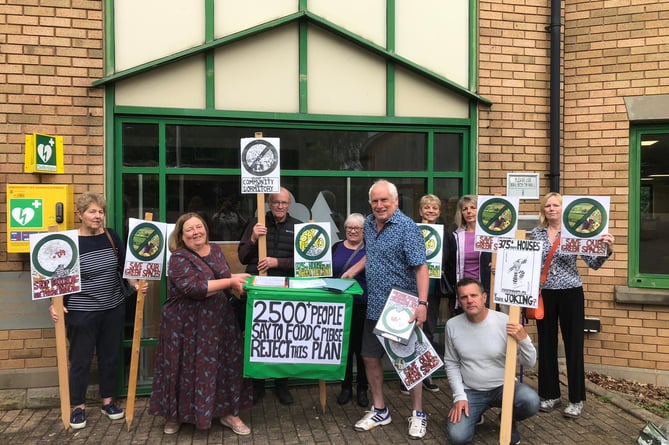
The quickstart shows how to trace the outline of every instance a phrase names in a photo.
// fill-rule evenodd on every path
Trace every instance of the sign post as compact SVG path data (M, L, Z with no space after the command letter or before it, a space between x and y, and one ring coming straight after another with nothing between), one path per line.
M50 298L56 314L57 320L55 324L56 348L62 423L65 429L70 427L70 404L67 347L63 295L80 292L81 288L78 241L78 235L76 230L65 231L57 233L58 229L57 225L48 226L48 233L34 233L29 237L31 266L31 281L32 299L37 300Z
M138 373L139 355L141 343L141 337L143 320L144 304L144 300L145 296L143 290L145 280L140 280L137 295L134 324L129 376L128 391L126 402L126 425L129 432L134 418L134 413ZM152 221L152 213L146 212L144 219L148 221ZM164 249L164 245L159 247Z
M245 138L241 140L241 194L257 194L257 216L258 224L265 225L265 193L276 193L280 192L279 143L279 138L263 138L263 132L256 132L253 138ZM264 235L259 237L257 241L258 249L258 260L267 257L266 236ZM266 275L266 272L260 272L260 275Z

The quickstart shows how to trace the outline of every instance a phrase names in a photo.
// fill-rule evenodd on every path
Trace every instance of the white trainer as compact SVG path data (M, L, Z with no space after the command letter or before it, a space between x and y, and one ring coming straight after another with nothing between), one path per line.
M378 412L374 407L369 411L367 411L365 415L358 421L354 424L354 429L358 431L368 431L373 429L379 426L390 424L392 420L389 411L387 407L384 411Z
M581 414L583 409L583 402L581 401L582 402L574 403L570 402L563 412L564 417L576 418L580 417Z
M549 412L556 408L557 406L561 405L561 400L560 398L556 398L554 399L542 399L540 402L540 411L545 412Z
M408 434L411 439L421 439L425 436L427 427L427 421L426 416L424 412L418 412L413 409L412 416L408 418L409 426Z

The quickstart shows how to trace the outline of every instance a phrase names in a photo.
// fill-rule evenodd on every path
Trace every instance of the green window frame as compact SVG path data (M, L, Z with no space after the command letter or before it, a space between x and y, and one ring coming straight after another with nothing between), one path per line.
M669 171L669 125L635 125L630 128L630 140L629 235L628 287L669 289L669 244Z
M267 120L199 119L122 115L118 115L114 121L113 156L114 224L127 237L127 217L142 218L145 211L152 211L154 220L172 222L173 213L168 215L167 210L175 196L168 196L169 183L176 177L195 178L212 177L231 178L240 176L239 158L235 163L231 159L234 150L240 151L240 141L230 140L220 149L226 153L212 153L216 148L210 142L197 146L190 144L190 149L205 152L204 159L211 161L199 163L186 155L187 165L180 165L172 143L175 127L202 127L204 135L215 131L215 127L245 128L249 130L242 137L253 137L255 131L262 131L265 137L272 137L273 133L287 134L291 132L309 134L333 132L382 134L391 135L403 142L424 139L425 151L421 161L426 167L417 169L415 162L406 171L400 166L393 166L384 159L385 170L367 170L356 168L335 169L331 164L321 169L313 159L305 162L309 168L303 169L292 160L292 168L281 167L281 175L291 180L323 178L323 182L340 180L343 175L357 180L359 198L366 203L368 186L377 178L385 178L395 182L399 189L404 182L415 185L411 203L417 204L418 193L435 193L448 203L442 208L442 217L446 226L450 224L454 215L449 205L456 198L463 194L471 193L475 186L473 170L476 157L471 141L476 131L466 125L401 124L294 122L279 122ZM155 293L159 288L160 300L153 299L154 308L144 310L153 314L152 320L147 327L146 315L140 347L141 366L136 395L150 395L151 374L145 367L152 368L157 340L159 319L155 316L164 303L166 296L165 279L153 283L149 293ZM119 394L126 394L129 363L129 352L132 345L132 321L135 311L129 304L125 337L121 346L126 353L121 354ZM141 182L143 189L142 207L135 205L130 213L124 195L124 188L135 187L137 182ZM452 147L458 145L456 157L439 155L439 147ZM410 209L403 209L409 216L417 217L417 205L411 205ZM426 187L418 191L415 186L420 180ZM423 135L419 139L410 135ZM282 165L284 146L282 141Z

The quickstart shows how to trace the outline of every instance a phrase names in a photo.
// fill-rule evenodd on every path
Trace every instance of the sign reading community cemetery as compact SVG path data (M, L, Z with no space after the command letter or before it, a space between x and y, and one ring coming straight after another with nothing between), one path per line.
M241 194L279 193L280 189L280 138L241 138Z

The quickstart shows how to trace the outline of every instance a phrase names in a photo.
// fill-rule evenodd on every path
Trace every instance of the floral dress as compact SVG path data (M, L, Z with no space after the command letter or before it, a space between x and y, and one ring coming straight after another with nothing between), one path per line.
M228 299L230 293L221 291L206 298L208 280L231 277L230 268L219 246L212 243L210 255L202 257L187 249L180 249L172 253L168 266L168 299L164 305L157 348L155 370L149 409L150 414L164 417L169 421L194 424L198 429L210 429L212 419L229 415L238 415L240 410L250 408L252 404L252 381L243 378L243 346L242 335Z

